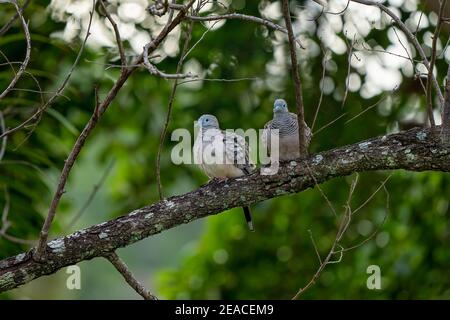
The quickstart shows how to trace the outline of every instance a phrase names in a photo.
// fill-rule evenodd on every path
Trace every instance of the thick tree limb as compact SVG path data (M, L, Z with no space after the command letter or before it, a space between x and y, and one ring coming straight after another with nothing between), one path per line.
M217 214L231 208L244 206L289 193L297 193L336 177L346 176L356 172L403 169L411 171L421 171L430 170L450 172L450 145L442 144L439 138L432 135L430 129L420 129L416 128L401 133L388 135L312 155L306 159L291 162L281 166L278 174L262 176L257 172L247 176L216 183L210 183L188 193L170 198L139 209L120 217L76 232L70 235L50 241L45 248L47 260L39 262L32 259L34 249L0 261L0 292L12 289L45 275L51 274L64 267L107 254L120 247L124 247L150 236L182 224L210 215Z

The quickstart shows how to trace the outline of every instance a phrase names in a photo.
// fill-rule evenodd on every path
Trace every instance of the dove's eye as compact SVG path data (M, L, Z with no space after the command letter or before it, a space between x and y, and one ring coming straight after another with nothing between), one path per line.
M210 120L208 119L204 120L207 122Z

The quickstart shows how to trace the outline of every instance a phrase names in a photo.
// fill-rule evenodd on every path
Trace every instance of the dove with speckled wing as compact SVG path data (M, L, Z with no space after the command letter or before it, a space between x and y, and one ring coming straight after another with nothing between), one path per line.
M289 112L286 101L282 99L278 99L274 101L273 114L273 119L265 124L262 136L262 142L264 147L267 148L269 155L271 146L270 138L271 134L275 134L279 136L279 160L284 161L292 160L300 157L298 130L298 123L297 114ZM310 128L305 124L305 134L307 145L310 143L312 134Z
M218 120L215 116L206 114L201 116L198 120L199 131L193 147L194 160L200 167L207 176L213 179L220 179L235 178L241 176L250 174L254 170L255 166L251 161L249 155L249 148L244 138L232 132L224 131L220 129ZM254 232L254 227L249 207L243 207L245 217L250 230Z

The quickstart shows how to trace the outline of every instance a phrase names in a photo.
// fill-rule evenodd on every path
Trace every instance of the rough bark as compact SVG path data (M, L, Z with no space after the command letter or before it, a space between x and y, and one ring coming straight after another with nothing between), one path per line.
M145 238L176 226L210 215L217 214L231 208L244 206L286 194L300 192L315 185L315 181L321 183L336 177L349 175L356 172L403 169L411 171L420 171L431 170L445 172L450 172L450 145L442 143L438 136L434 135L427 129L416 128L404 132L382 136L347 146L315 154L303 160L292 161L281 166L278 174L264 176L256 172L248 176L217 183L210 183L188 193L170 198L136 210L123 216L76 232L65 237L58 238L48 243L45 253L47 258L43 263L32 260L33 250L0 261L0 292L12 289L45 275L51 274L63 267L104 255L120 247L124 247Z

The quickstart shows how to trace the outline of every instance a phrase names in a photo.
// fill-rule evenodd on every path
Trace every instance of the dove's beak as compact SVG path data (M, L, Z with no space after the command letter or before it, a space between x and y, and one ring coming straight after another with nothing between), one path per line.
M274 107L274 112L280 112L282 109L282 107L277 105L277 106Z

